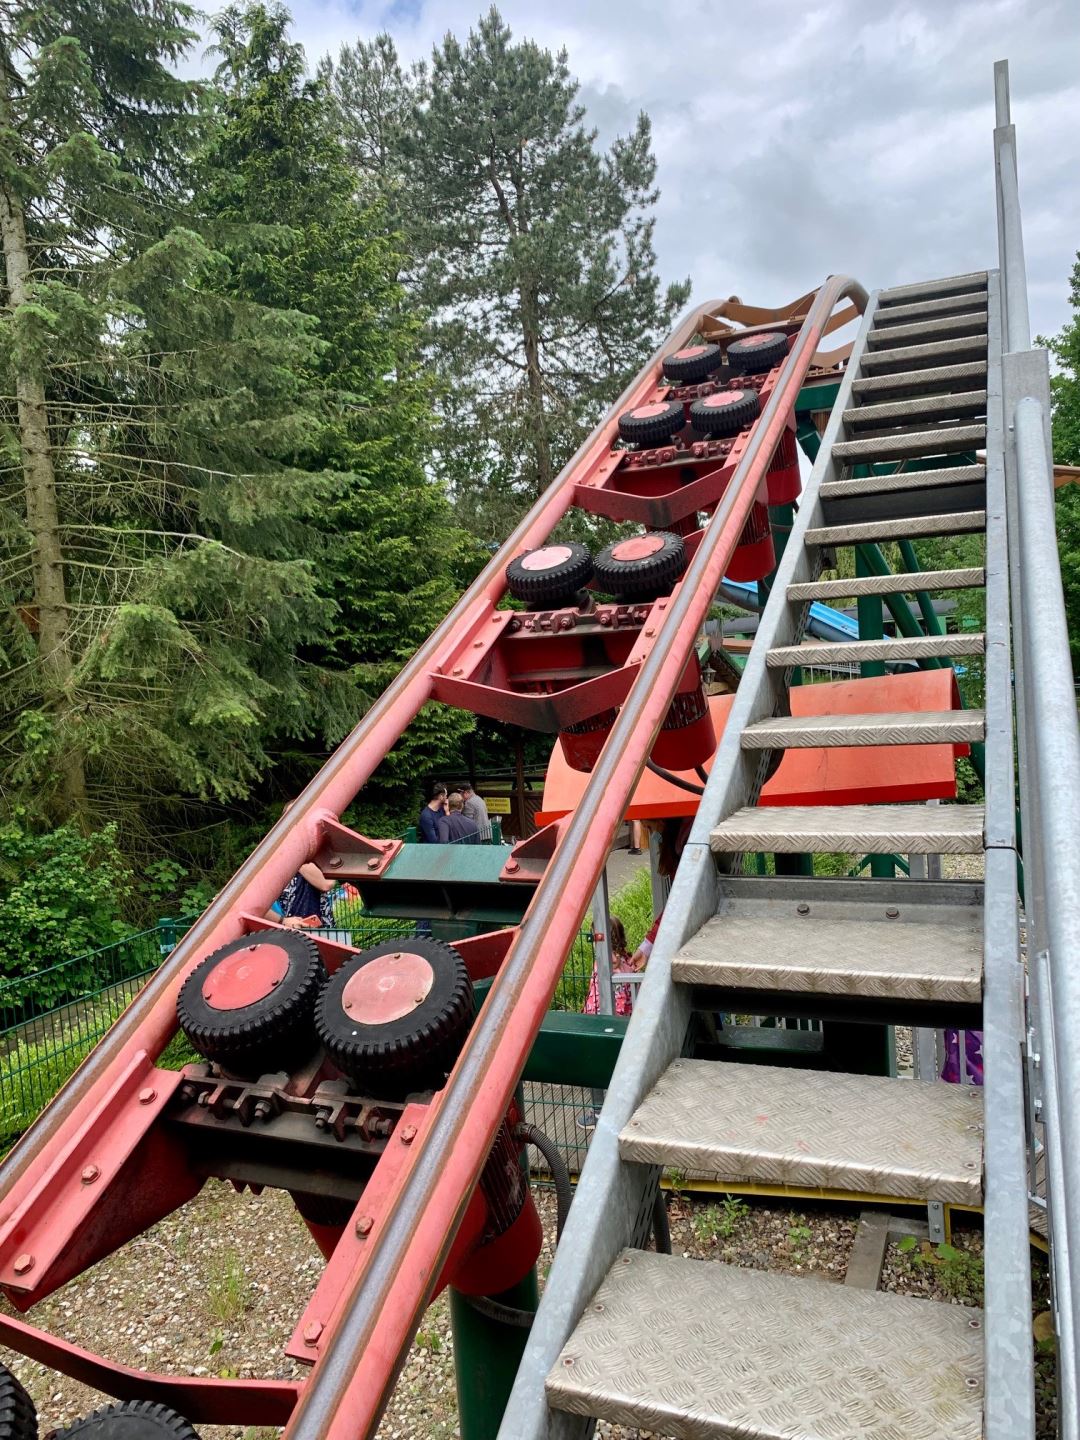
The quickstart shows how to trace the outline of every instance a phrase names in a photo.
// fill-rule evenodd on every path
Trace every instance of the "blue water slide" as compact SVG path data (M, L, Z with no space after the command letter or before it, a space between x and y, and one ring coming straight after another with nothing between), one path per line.
M807 630L819 639L838 641L857 640L859 636L857 620L836 609L817 602L811 602ZM756 583L743 583L724 578L718 592L719 597L750 611L758 611L762 608Z

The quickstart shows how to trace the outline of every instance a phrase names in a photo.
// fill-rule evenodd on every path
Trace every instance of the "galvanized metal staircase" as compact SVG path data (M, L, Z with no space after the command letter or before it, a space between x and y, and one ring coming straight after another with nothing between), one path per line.
M1073 899L1040 857L1045 824L1025 768L1040 746L1034 696L1032 623L1020 614L1022 524L1016 482L1024 458L1004 405L1026 421L1016 338L1023 272L1012 261L1018 229L1001 194L1000 148L1012 140L999 82L999 199L1003 268L892 289L872 295L709 778L500 1434L500 1440L566 1440L590 1434L597 1418L687 1440L920 1440L1026 1440L1034 1435L1025 1078L1059 1136L1073 1123L1052 1071L1064 1058L1045 972L1056 975L1076 942L1050 936L1033 969L1043 976L1043 1039L1029 1044L1018 896L1013 734L1013 666L1020 718L1021 782L1044 936ZM656 1183L664 1168L722 1183L816 1188L827 1194L982 1207L986 1218L986 1311L652 1253L645 1248ZM701 1039L698 1018L744 1012L846 1021L982 1028L985 1089L891 1076L734 1063ZM794 747L985 745L985 805L760 806L759 795L773 753ZM973 655L985 660L985 709L791 717L786 694L795 665L910 659L930 667ZM800 643L811 601L985 587L985 632L820 644ZM984 882L743 875L747 852L800 853L983 854ZM985 535L983 564L960 569L822 580L841 547L954 534ZM1076 1208L1056 1143L1047 1168L1059 1182L1055 1270L1065 1398L1061 1435L1075 1435L1075 1278L1064 1243Z
M979 884L742 876L745 853L982 853L983 807L963 805L758 806L769 753L791 747L956 744L987 739L982 710L791 717L783 700L793 665L840 647L799 645L809 602L836 592L819 574L840 547L941 534L987 532L986 565L951 577L955 585L1006 585L1003 507L984 463L948 467L945 456L984 449L1001 411L988 397L989 347L998 344L996 276L980 273L884 292L872 298L726 729L596 1137L545 1300L569 1325L542 1383L548 1414L530 1430L512 1401L505 1436L581 1434L579 1416L602 1418L678 1437L979 1437L982 1433L984 1339L980 1314L925 1301L646 1253L637 1220L660 1167L716 1182L819 1188L826 1192L979 1206L983 1199L982 1094L976 1087L683 1057L694 1015L739 1012L937 1025L982 1023L983 890ZM983 634L847 644L844 657L942 659L985 651ZM938 581L898 575L886 582L898 593ZM1023 1153L1023 1111L1014 1112L1015 1145ZM855 466L894 472L855 478ZM897 459L925 468L896 472Z

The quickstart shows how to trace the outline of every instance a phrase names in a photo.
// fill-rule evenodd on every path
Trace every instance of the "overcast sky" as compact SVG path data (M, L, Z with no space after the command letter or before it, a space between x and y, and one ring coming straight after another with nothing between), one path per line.
M994 60L1010 59L1033 329L1052 332L1068 318L1068 276L1080 242L1080 5L1077 0L730 0L671 0L663 7L641 0L501 0L500 10L517 35L566 49L591 121L604 141L630 127L639 108L651 115L661 191L656 236L660 270L666 280L690 276L696 301L737 293L754 304L783 304L835 272L848 272L872 288L996 265L992 152ZM407 60L425 54L448 29L463 37L482 11L483 0L292 0L295 35L307 48L310 63L342 43L386 28Z

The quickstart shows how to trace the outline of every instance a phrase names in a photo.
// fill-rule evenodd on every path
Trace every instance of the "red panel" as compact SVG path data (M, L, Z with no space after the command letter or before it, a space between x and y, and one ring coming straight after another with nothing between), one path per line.
M762 805L862 804L956 797L954 756L967 753L968 746L913 745L900 747L852 747L790 750L764 789ZM795 716L903 711L933 711L960 708L955 678L951 670L939 669L881 677L794 687L791 691L791 710ZM697 798L645 770L625 814L627 819L656 819L695 814ZM547 767L542 808L535 821L540 826L573 811L590 777L569 768L557 743ZM709 703L718 738L722 733L734 696L713 696ZM693 769L681 773L690 784L701 784Z

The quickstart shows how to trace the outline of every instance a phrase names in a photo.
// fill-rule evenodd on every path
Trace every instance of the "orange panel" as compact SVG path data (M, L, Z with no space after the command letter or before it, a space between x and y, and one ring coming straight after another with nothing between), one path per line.
M965 745L911 745L894 747L852 747L790 750L761 794L762 805L858 804L955 798L956 791L954 758L970 749ZM954 672L944 668L888 676L794 687L790 692L792 715L938 711L960 708ZM645 770L625 815L629 819L655 819L692 815L697 809L696 797ZM556 740L546 774L542 808L536 824L544 824L574 810L589 777L568 767ZM718 737L722 733L734 696L714 696L708 701ZM701 784L692 769L682 776L690 783Z

